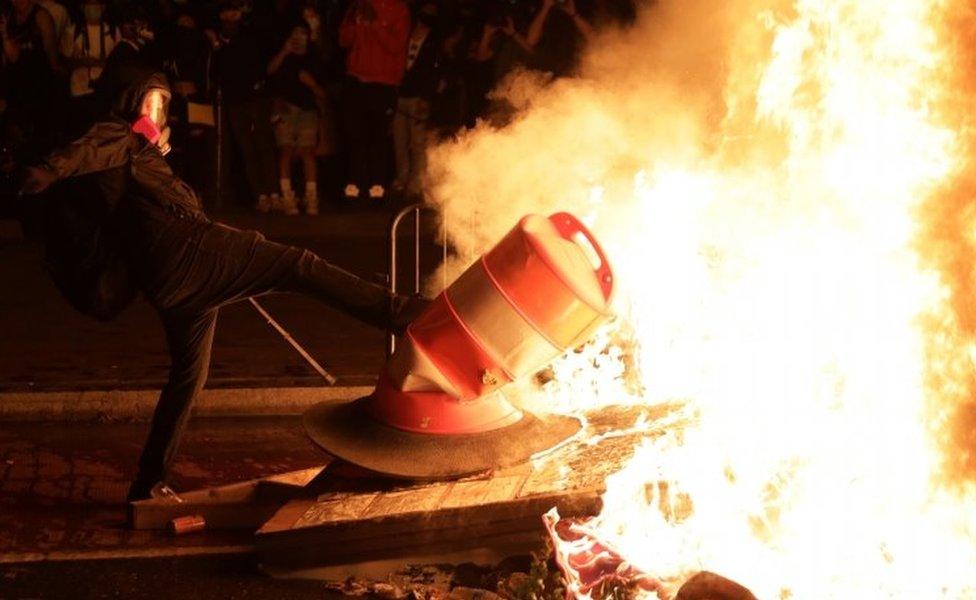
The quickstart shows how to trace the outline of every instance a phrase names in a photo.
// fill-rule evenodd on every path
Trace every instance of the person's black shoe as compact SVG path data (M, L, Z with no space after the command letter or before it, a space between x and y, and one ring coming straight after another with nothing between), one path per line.
M433 301L418 295L412 295L410 296L397 296L393 302L390 329L395 335L400 336L404 334L408 326L412 322L424 312Z
M150 484L144 480L136 479L130 488L126 503L127 511L126 517L128 527L131 529L135 527L135 511L134 502L151 499L161 500L164 499L177 503L182 503L183 499L170 487L162 481L158 481Z
M125 502L129 503L150 498L152 489L160 482L160 480L136 478L130 486Z
M145 480L137 478L131 485L126 499L128 503L149 499L168 499L178 502L183 502L175 490L163 481L157 480Z

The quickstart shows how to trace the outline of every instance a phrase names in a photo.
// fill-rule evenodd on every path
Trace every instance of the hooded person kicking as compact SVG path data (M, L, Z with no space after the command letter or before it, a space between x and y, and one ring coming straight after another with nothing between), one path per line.
M169 378L160 396L128 501L164 494L169 472L193 404L207 378L218 309L226 304L270 292L295 292L309 295L376 327L402 329L427 303L419 298L392 297L386 289L367 282L335 266L307 250L268 241L259 232L234 229L207 218L194 191L174 174L164 160L167 139L166 114L171 91L161 73L143 73L132 76L127 88L118 93L108 117L96 123L83 137L47 156L41 164L28 169L20 193L59 197L50 203L43 233L48 267L59 288L77 309L103 319L112 318L140 291L160 314L171 358Z

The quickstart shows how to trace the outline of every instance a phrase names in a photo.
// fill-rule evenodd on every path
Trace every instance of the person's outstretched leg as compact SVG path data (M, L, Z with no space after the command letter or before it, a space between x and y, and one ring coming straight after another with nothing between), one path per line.
M393 297L387 288L371 283L332 264L308 250L277 244L261 238L256 254L265 253L289 258L282 263L288 265L280 272L255 280L251 295L273 292L291 292L305 294L378 328L391 330L398 334L430 304L429 300L420 297L398 295Z
M392 297L388 289L360 278L305 249L272 242L256 231L240 230L217 223L207 223L201 232L196 233L190 258L181 262L181 272L172 276L173 284L159 292L157 301L179 314L195 314L213 307L272 292L292 292L305 294L375 327L398 330L425 303L405 296Z
M218 310L213 310L188 316L162 314L171 360L169 379L161 394L153 416L148 437L139 462L139 471L130 489L128 496L129 501L147 498L155 484L166 481L183 432L188 421L193 403L206 382Z

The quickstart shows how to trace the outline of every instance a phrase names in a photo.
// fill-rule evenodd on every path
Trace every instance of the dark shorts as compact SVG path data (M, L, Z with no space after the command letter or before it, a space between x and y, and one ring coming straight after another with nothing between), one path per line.
M313 109L304 109L288 103L280 103L280 107L276 113L277 121L275 125L275 136L278 147L288 146L303 149L315 148L318 140L318 112Z

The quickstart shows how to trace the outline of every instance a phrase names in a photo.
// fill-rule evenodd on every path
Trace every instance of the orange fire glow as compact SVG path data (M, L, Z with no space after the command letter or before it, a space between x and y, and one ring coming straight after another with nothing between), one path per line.
M966 86L957 26L973 17L965 0L739 0L725 3L671 0L655 3L629 31L606 32L589 50L579 79L546 85L530 74L515 75L498 91L521 111L504 129L481 127L431 152L433 193L464 260L470 260L522 213L570 210L585 216L613 259L618 281L618 327L634 339L639 385L624 381L623 348L600 353L613 330L587 351L571 354L554 367L557 379L546 386L544 405L568 413L606 404L683 402L691 424L644 443L628 466L608 480L604 514L589 524L639 569L674 586L703 568L741 582L761 598L976 598L976 481L971 431L976 347L976 310L970 308L975 242L970 123L976 97Z

